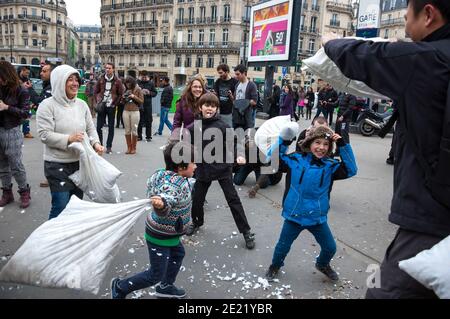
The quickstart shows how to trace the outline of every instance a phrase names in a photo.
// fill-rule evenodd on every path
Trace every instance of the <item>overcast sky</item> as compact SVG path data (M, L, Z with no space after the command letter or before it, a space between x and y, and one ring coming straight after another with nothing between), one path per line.
M101 25L100 14L101 0L65 0L69 18L72 20L75 25Z

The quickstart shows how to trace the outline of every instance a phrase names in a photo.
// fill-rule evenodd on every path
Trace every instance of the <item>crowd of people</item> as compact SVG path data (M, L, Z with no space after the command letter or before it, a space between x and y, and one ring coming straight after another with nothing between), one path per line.
M210 185L216 181L220 184L239 232L243 235L247 250L255 249L255 235L246 217L244 208L234 185L242 184L251 172L255 172L258 184L249 192L253 197L257 190L280 182L282 174L286 172L286 184L282 212L284 224L266 275L266 280L273 281L283 266L292 244L302 231L309 230L322 248L314 266L334 283L340 278L330 263L337 249L327 218L330 207L330 194L334 181L355 177L358 169L350 142L349 125L358 102L354 95L336 92L329 84L317 90L274 86L270 99L270 117L291 116L292 122L281 130L280 137L267 155L271 161L278 155L282 163L280 171L270 175L263 175L260 170L267 162L250 163L248 153L254 142L248 134L243 145L232 140L223 141L221 156L213 161L196 160L192 154L210 149L215 142L207 133L208 129L214 129L226 135L227 130L255 129L258 94L256 84L248 79L245 65L234 67L234 78L228 65L221 65L217 67L218 79L211 91L207 89L205 79L201 74L191 78L177 104L173 125L167 118L174 97L169 78L163 78L160 124L154 135L162 135L165 125L172 131L164 151L165 169L159 170L148 179L147 193L153 207L146 219L146 237L150 261L149 269L130 278L112 278L111 289L113 299L123 299L133 291L156 285L157 297L182 298L187 293L174 285L186 252L180 239L184 235L193 236L204 224L204 204ZM433 293L400 270L397 263L435 245L450 234L449 208L428 186L422 163L427 162L442 168L438 161L446 144L441 142L443 122L448 89L450 52L450 9L447 1L409 1L406 27L414 43L370 43L352 39L334 40L325 44L325 51L347 77L361 81L394 100L398 121L394 152L396 167L394 193L390 219L399 229L381 267L381 288L368 289L367 298L435 297ZM31 134L27 122L32 104L37 107L37 133L44 146L44 173L49 185L52 199L49 219L57 218L67 205L72 195L82 198L83 194L68 177L79 168L79 155L70 148L70 144L87 139L98 154L112 153L115 128L123 123L128 155L136 154L137 142L143 140L152 141L152 101L157 91L147 72L141 72L139 79L129 76L122 80L116 75L114 63L106 63L105 73L97 79L92 78L86 87L89 105L76 97L82 81L78 71L67 65L58 66L44 65L41 74L45 88L39 96L28 81L26 71L22 70L18 74L10 63L0 60L0 177L3 191L0 208L13 202L12 177L17 182L22 208L30 206L30 189L22 159L23 135ZM175 160L173 149L181 144L191 153L180 162ZM299 135L297 121L302 117L312 121L312 126ZM102 132L106 122L108 127L108 137L105 145ZM425 85L422 78L433 77L433 85ZM295 142L297 151L288 154L288 147ZM332 128L336 108L339 108L334 132ZM194 147L196 138L202 141L198 151ZM228 161L230 150L234 150L233 162ZM315 106L318 114L312 120L312 111ZM188 181L192 176L197 180L193 186ZM423 115L425 103L432 105ZM191 139L182 138L187 131ZM406 74L409 81L400 81ZM426 74L417 74L417 69Z

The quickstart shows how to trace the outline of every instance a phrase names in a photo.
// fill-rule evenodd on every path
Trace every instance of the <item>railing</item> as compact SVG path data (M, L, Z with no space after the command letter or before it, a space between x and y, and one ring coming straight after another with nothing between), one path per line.
M99 48L102 51L127 50L143 50L162 49L166 50L171 48L171 44L169 43L145 43L143 44L130 44L104 45L100 45Z
M40 21L42 20L47 22L51 22L51 19L47 17L44 17L36 15L29 15L19 14L17 17L17 19L22 20L31 20ZM7 20L8 18L7 19L8 16L4 16L4 21L5 20ZM11 19L14 19L12 15L11 14ZM5 18L6 17L6 19Z
M312 11L320 11L320 6L318 5L312 5L311 8Z
M381 21L381 26L396 25L404 25L405 23L405 19L403 18L398 18L396 19L386 19Z
M173 5L173 0L143 0L145 1L127 2L123 3L119 3L112 5L106 5L102 6L101 11L102 12L114 10L126 9L137 8L141 8L151 6L162 6Z
M182 43L176 43L172 44L172 49L232 49L236 50L240 49L241 45L241 43L237 42L231 42L225 43L221 42L217 42L213 43L215 44L203 42L205 43L184 42L180 42Z
M231 17L227 16L228 17L220 17L220 22L223 23L227 23L231 22Z
M158 21L156 20L152 20L150 21L142 21L128 22L127 24L127 28L154 28L158 26Z
M334 20L330 20L329 26L336 27L340 27L340 21Z
M353 11L353 9L351 5L340 3L332 1L327 1L326 3L326 7L332 9L342 12L347 13L352 13Z

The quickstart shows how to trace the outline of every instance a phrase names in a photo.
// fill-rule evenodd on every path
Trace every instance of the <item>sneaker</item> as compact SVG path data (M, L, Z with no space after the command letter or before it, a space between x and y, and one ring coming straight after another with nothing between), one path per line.
M279 272L279 268L272 265L271 265L265 275L265 280L266 278L268 282L273 282L275 278L278 274Z
M32 134L30 133L26 133L25 135L24 133L24 138L34 138Z
M332 268L329 264L326 266L320 266L316 264L316 269L322 273L334 282L338 281L339 279L338 275Z
M120 289L118 286L118 282L121 280L118 278L113 278L111 281L111 299L126 299L126 295L125 295L119 291Z
M178 288L173 285L167 285L159 284L156 288L156 292L155 296L161 298L179 299L183 298L187 295L186 294L185 290Z
M111 148L107 148L106 153L108 154L112 154L112 149Z
M394 158L390 157L386 160L386 164L390 165L394 165Z
M152 137L148 137L147 139L146 137L146 142L151 142L152 141Z
M157 136L159 136L157 135L162 136L162 133L160 133L157 131L152 135Z
M142 137L138 137L137 139L138 141L142 141L144 139Z
M249 231L243 234L245 240L246 246L247 249L251 250L255 248L255 241L254 243L255 238L255 234Z
M199 229L201 227L196 225L192 223L188 225L186 229L186 234L187 236L191 236L195 234Z

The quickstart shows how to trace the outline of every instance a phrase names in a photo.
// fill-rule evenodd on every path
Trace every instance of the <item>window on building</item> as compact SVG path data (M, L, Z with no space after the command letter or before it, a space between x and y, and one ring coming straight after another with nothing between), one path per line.
M229 30L227 29L223 29L223 35L222 44L224 45L228 45L229 34Z
M196 63L196 67L198 68L202 68L203 66L203 57L202 55L198 55L197 58Z
M115 17L114 16L110 16L110 22L109 26L112 27L114 27L115 21Z
M223 64L228 64L227 61L227 56L225 55L221 55L220 59L220 63Z
M226 22L231 20L231 11L230 6L231 5L227 4L225 5L224 6L224 21L226 21Z
M203 23L206 21L206 7L202 6L201 8L200 6L200 22Z
M190 55L186 55L185 66L186 67L191 67L192 65L192 57Z
M309 43L308 49L309 53L314 53L315 51L315 39L311 39L310 38Z
M146 12L142 12L144 13L141 13L141 21L146 21Z
M151 37L151 42L152 46L154 46L156 42L156 34L152 34Z
M46 19L47 17L47 11L46 10L42 10L42 19Z
M37 24L32 24L32 32L37 32L38 31L38 27Z
M218 6L215 5L211 6L211 22L217 22L217 7Z
M388 39L389 37L389 29L385 29L384 36L385 39Z
M301 53L303 50L303 45L304 39L305 38L301 37L299 39L299 52Z
M215 64L214 66L214 56L212 55L208 55L207 66L207 68L214 68Z
M191 7L187 10L189 10L188 16L189 14L189 19L188 23L190 24L194 24L194 7Z
M167 46L169 41L169 35L167 34L163 34L163 42L164 46Z
M23 42L24 46L28 46L29 45L28 40L28 38L23 38Z
M311 27L310 25L311 32L316 32L317 19L318 18L314 16L312 17L311 18Z
M184 8L179 8L178 11L178 19L179 23L183 23L184 17Z
M193 39L193 32L192 30L188 30L187 43L190 47L192 45Z
M181 55L177 55L175 59L175 67L181 67L182 59Z
M37 47L38 45L38 40L36 39L32 39L32 43L33 47Z
M166 11L163 11L163 21L164 23L168 23L169 22L169 18L170 14L168 10L164 10Z
M215 42L215 29L210 29L210 33L209 44L210 46L214 46Z
M42 40L42 48L46 48L47 46L47 40Z
M156 23L157 19L157 15L155 11L152 11L151 14L151 19L152 23Z
M204 31L205 30L201 29L199 31L199 43L197 43L201 46L205 45L204 44Z

